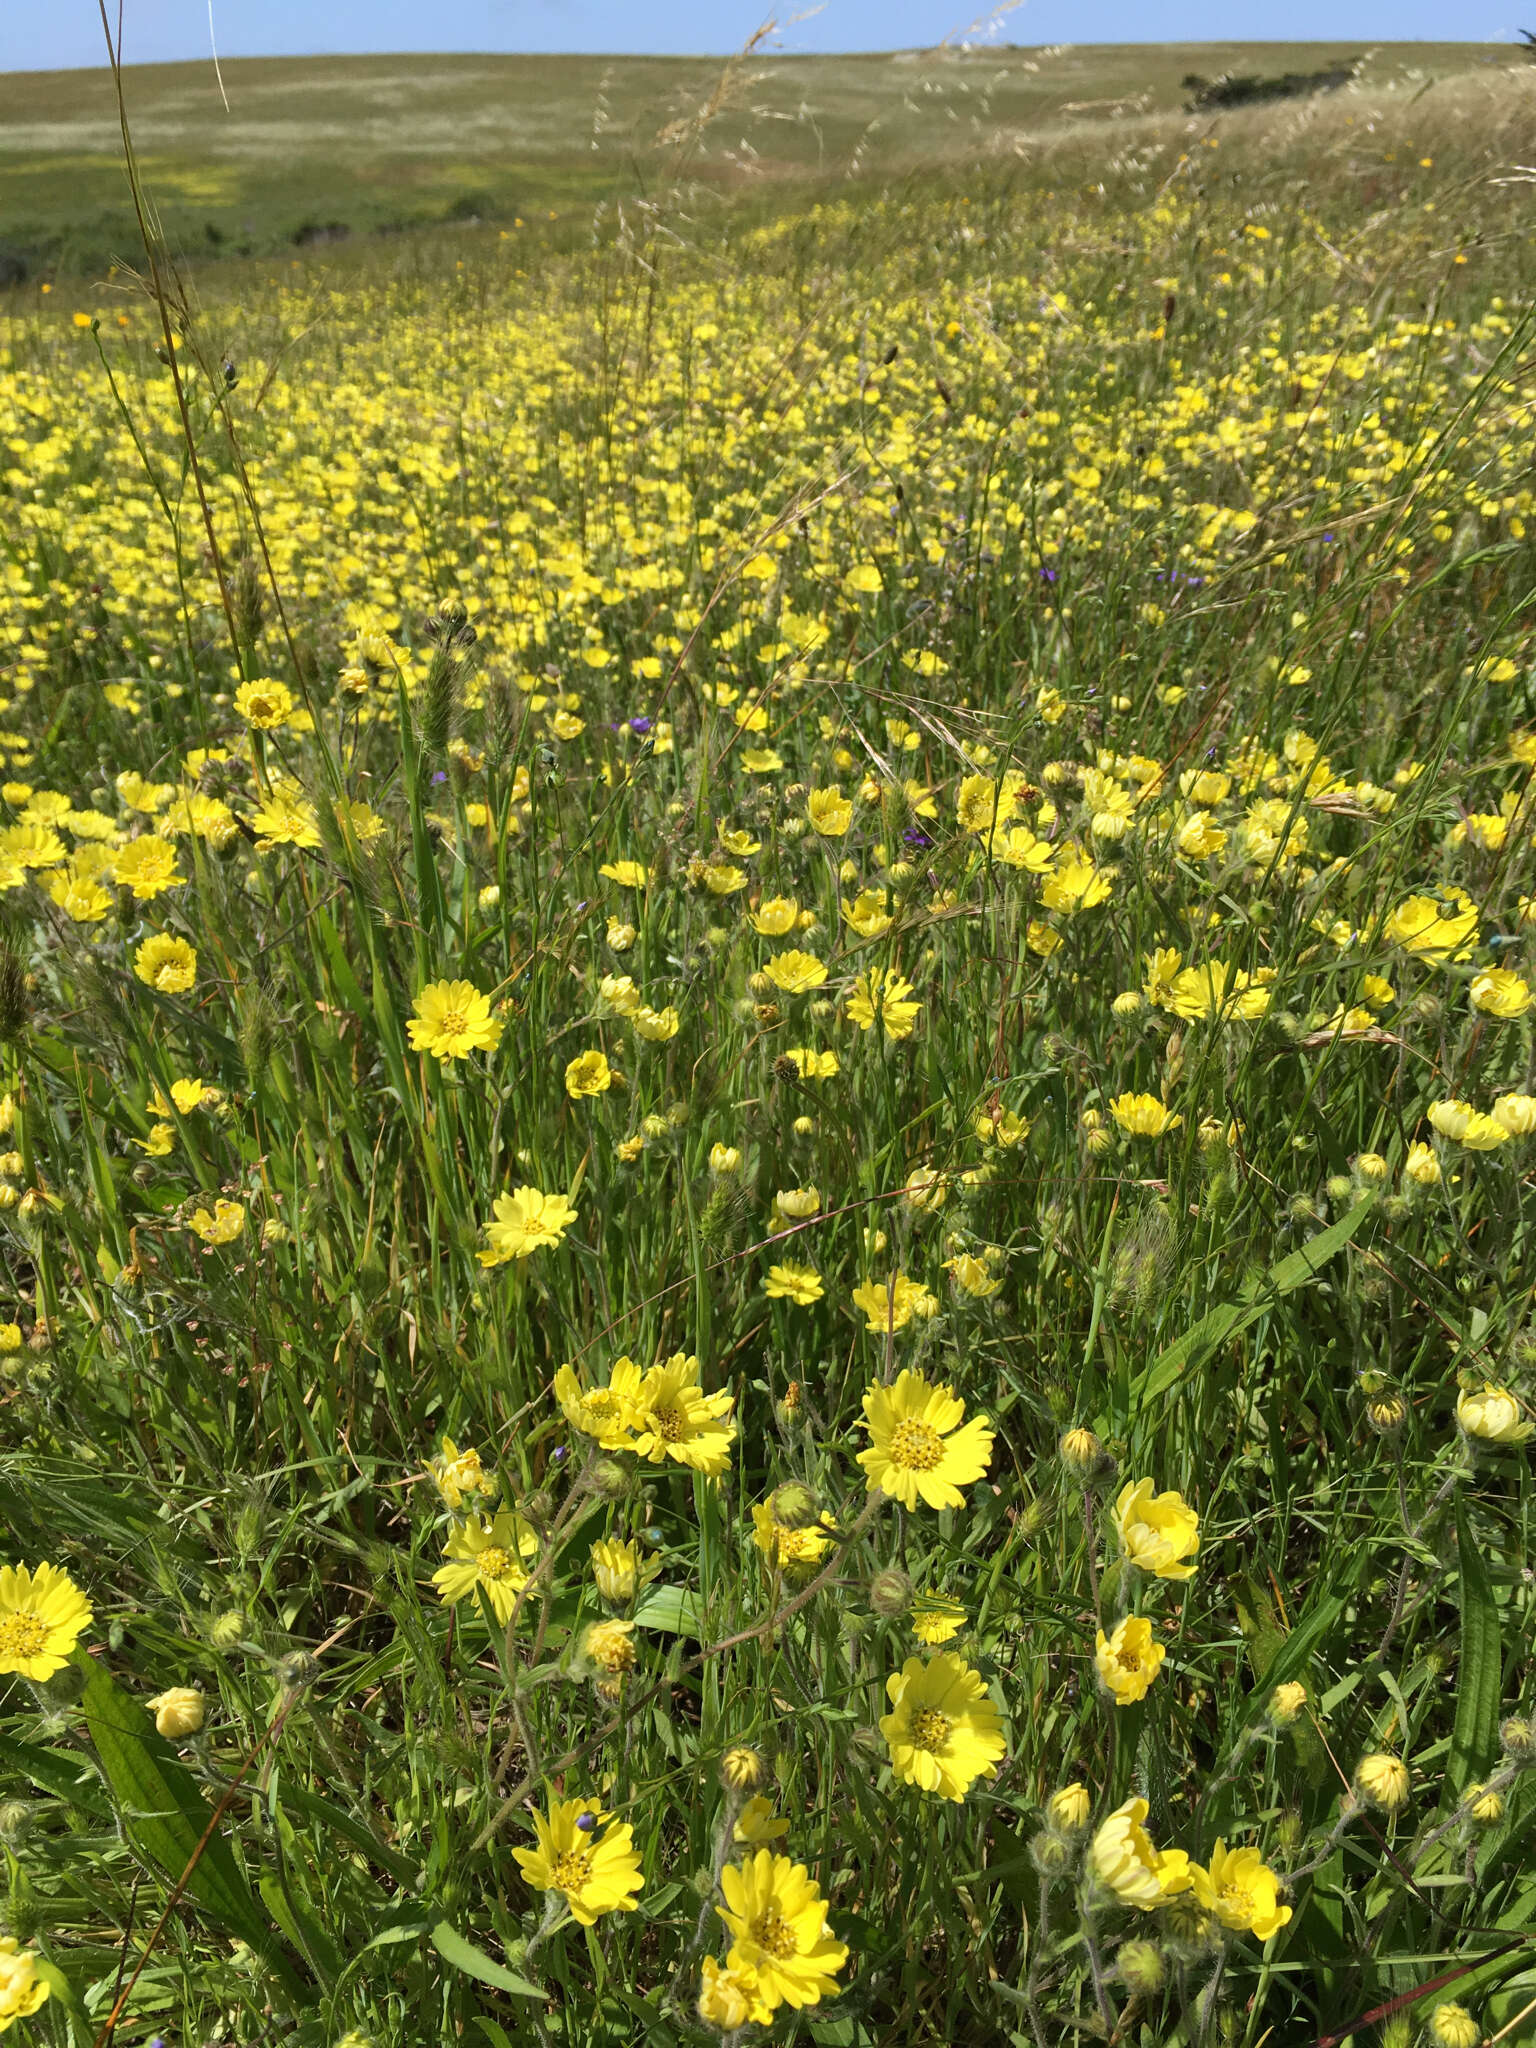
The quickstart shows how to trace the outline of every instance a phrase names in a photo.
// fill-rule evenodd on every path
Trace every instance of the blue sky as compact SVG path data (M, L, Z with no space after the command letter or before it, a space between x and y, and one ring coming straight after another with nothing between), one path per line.
M757 0L664 0L659 11L605 0L286 0L212 0L219 52L225 56L420 51L626 51L725 53L739 46L765 16ZM1508 12L1512 0L1472 0L1457 9L1423 0L1188 0L1025 0L995 31L1001 40L1030 44L1227 40L1510 40L1521 17ZM930 44L967 28L966 0L830 0L819 12L782 30L778 46L799 51L886 49ZM0 10L0 70L99 65L103 46L96 0L5 0ZM123 0L128 61L174 61L205 56L209 48L208 0Z

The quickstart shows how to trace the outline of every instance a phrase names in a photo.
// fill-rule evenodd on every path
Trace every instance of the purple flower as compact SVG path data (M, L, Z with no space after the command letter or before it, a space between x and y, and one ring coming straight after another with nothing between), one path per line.
M1039 572L1041 580L1049 584L1054 584L1057 580L1057 571L1049 567L1042 567Z
M916 849L927 849L934 843L931 838L915 826L909 826L903 830L903 838L906 843Z
M441 784L447 782L448 776L446 771L439 770L433 772L431 779L434 784Z
M628 720L629 728L633 733L643 736L652 730L653 721L649 717L637 716Z

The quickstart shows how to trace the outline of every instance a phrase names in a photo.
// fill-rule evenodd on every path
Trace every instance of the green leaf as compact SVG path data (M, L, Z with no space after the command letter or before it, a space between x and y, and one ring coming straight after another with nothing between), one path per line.
M239 1868L228 1840L217 1827L208 1833L213 1815L188 1769L158 1734L144 1709L115 1685L104 1669L82 1654L76 1661L88 1673L81 1704L92 1740L133 1846L174 1884L185 1879L182 1894L225 1931L240 1938L273 1969L295 2001L310 2002L314 1992L285 1959L274 1938L273 1929Z
M481 1949L459 1934L445 1919L430 1929L429 1939L446 1962L462 1973L493 1987L515 1995L543 2000L548 1996L545 1990L497 1963Z
M81 1754L33 1745L0 1735L0 1763L18 1772L38 1788L77 1807L97 1820L107 1819L108 1815L99 1780Z
M1200 1362L1230 1337L1256 1320L1279 1297L1294 1291L1319 1274L1329 1261L1348 1245L1375 1207L1375 1196L1366 1196L1339 1219L1295 1252L1275 1264L1234 1303L1223 1304L1207 1312L1131 1382L1128 1405L1129 1415L1173 1386L1194 1364ZM1097 1427L1107 1431L1115 1426L1108 1417L1099 1417Z
M1455 1718L1445 1781L1448 1798L1459 1799L1474 1776L1489 1765L1497 1749L1502 1679L1502 1650L1497 1610L1484 1556L1468 1526L1464 1505L1458 1502L1456 1527L1460 1577L1461 1631Z
M691 1592L677 1586L664 1586L651 1589L637 1606L633 1618L637 1626L698 1637L702 1634L697 1597Z

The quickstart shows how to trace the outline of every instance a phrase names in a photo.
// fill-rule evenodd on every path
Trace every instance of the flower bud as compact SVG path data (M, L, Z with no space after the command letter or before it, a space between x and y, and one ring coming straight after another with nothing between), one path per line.
M1030 1839L1029 1848L1031 1859L1039 1875L1048 1881L1063 1877L1070 1868L1073 1860L1071 1847L1063 1837L1050 1830L1041 1830Z
M215 1648L226 1649L234 1647L246 1633L247 1617L240 1609L228 1609L213 1617L208 1626L208 1639Z
M1131 1940L1122 1945L1116 1956L1116 1972L1130 1993L1145 2000L1157 1996L1166 1982L1166 1968L1162 1954L1154 1942L1143 1940Z
M1268 1709L1271 1720L1278 1726L1286 1726L1295 1722L1307 1702L1306 1688L1298 1682L1290 1681L1276 1687L1271 1695Z
M1504 1817L1505 1803L1503 1796L1481 1784L1475 1784L1468 1787L1464 1799L1464 1804L1467 1815L1477 1826L1494 1826Z
M286 1689L292 1691L302 1690L317 1681L320 1671L320 1663L318 1658L310 1652L301 1650L288 1654L279 1661L277 1668L279 1683Z
M605 1498L618 1499L626 1496L630 1487L630 1475L615 1459L601 1458L592 1466L589 1476L589 1481L595 1491Z
M1514 1716L1505 1720L1500 1729L1500 1743L1505 1754L1513 1763L1526 1764L1536 1760L1536 1730L1531 1721L1522 1717Z
M912 1585L909 1576L896 1567L887 1567L876 1573L871 1580L868 1591L869 1603L874 1612L888 1619L896 1617L908 1611L912 1598Z
M525 1496L520 1504L521 1510L528 1521L538 1530L546 1530L555 1518L556 1504L552 1494L546 1488L540 1488Z
M1363 1799L1389 1814L1395 1814L1407 1804L1411 1793L1410 1773L1400 1758L1384 1753L1371 1753L1360 1760L1355 1773L1355 1788Z
M147 1705L154 1715L156 1730L165 1739L175 1742L196 1734L203 1728L206 1711L205 1695L196 1688L176 1687L161 1693L148 1701Z
M19 1847L25 1840L30 1831L32 1819L32 1803L24 1799L12 1798L0 1802L0 1843L11 1850Z
M727 1790L737 1792L756 1792L766 1779L766 1762L760 1750L744 1745L734 1747L726 1751L721 1761L720 1776L722 1784Z
M1053 1793L1046 1803L1046 1814L1052 1829L1066 1836L1086 1830L1091 1812L1091 1799L1086 1787L1075 1781Z
M801 1481L788 1481L776 1488L768 1503L774 1521L788 1530L801 1530L819 1525L823 1518L821 1506L813 1490Z
M1454 2002L1443 2002L1435 2007L1429 2022L1429 2035L1438 2048L1476 2048L1482 2037L1482 2028L1465 2006Z
M1400 1430L1407 1416L1407 1404L1399 1394L1386 1393L1367 1401L1365 1412L1369 1426L1380 1435L1389 1436Z
M1079 1426L1067 1431L1059 1440L1059 1454L1068 1471L1077 1477L1087 1477L1097 1469L1103 1456L1103 1446L1095 1434L1085 1427Z

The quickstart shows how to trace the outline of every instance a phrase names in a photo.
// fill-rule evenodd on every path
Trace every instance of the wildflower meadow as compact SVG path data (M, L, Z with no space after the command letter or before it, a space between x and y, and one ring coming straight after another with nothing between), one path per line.
M1035 152L703 196L682 177L572 239L526 224L285 259L187 263L135 166L144 240L107 273L17 285L0 324L0 1851L0 2033L61 2048L741 2043L1456 2048L1536 2039L1536 1672L1532 1672L1536 1161L1536 399L1529 202L1536 68L1511 57L1474 90L1346 89L1296 108L1165 115Z

